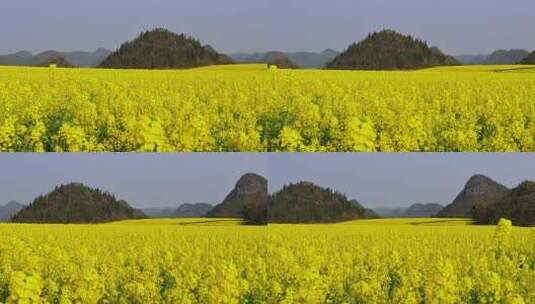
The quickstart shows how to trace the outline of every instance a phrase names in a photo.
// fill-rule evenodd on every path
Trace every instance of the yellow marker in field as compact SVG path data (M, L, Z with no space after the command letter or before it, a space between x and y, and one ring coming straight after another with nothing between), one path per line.
M55 64L51 64L50 63L49 68L54 69L58 68L57 67L57 65Z

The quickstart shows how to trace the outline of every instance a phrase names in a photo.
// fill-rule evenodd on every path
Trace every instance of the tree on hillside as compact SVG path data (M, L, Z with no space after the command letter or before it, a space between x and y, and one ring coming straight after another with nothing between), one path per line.
M251 225L268 225L268 200L249 200L244 203L243 212L242 216L246 224Z

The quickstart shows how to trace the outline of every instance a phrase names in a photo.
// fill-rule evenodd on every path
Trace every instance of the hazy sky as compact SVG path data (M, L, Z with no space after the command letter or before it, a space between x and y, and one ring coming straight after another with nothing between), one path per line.
M164 0L120 0L116 1L102 0L83 1L61 0L2 0L0 11L0 54L25 49L36 52L48 49L67 50L91 50L101 47L113 49L126 40L131 39L141 31L158 26L166 27L173 31L194 35L222 52L279 50L288 51L306 50L319 51L328 48L342 50L351 42L362 39L368 32L386 28L391 28L420 37L452 54L475 53L485 53L498 48L518 48L535 49L535 1L531 0L460 0L440 1L418 0L332 0L328 1L312 0L206 0L186 1Z
M525 180L535 180L535 157L531 154L379 154L263 154L259 153L171 154L0 154L0 204L14 199L26 204L38 195L47 193L60 183L80 182L109 191L137 207L164 206L174 206L186 202L199 202L220 203L233 187L241 175L248 172L256 172L269 178L270 193L279 190L284 184L305 180L346 193L348 197L357 199L368 207L393 207L430 202L449 204L472 174L485 174L511 188Z

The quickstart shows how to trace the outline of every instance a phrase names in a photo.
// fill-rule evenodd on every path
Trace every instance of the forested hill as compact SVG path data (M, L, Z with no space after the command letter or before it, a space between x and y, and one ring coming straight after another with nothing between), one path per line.
M343 52L336 57L327 67L331 69L377 70L410 70L438 66L457 64L459 63L451 57L445 55L437 48L432 48L428 46L426 42L397 32L392 30L385 30L370 34L361 42L352 44Z
M126 202L117 200L112 194L77 183L70 183L72 184L58 186L51 192L45 195L37 197L31 204L23 209L13 217L12 221L22 223L63 223L67 224L76 223L97 223L139 218L145 218L143 212L133 208Z
M197 39L181 34L179 35L164 29L159 28L154 30L141 33L136 39L125 43L117 50L107 57L99 66L106 68L133 68L156 69L175 69L199 67L203 66L233 63L229 57L218 53L210 46L203 46Z
M516 64L520 62L528 56L529 52L519 49L514 49L510 50L497 50L487 57L484 63L487 64Z
M519 226L535 226L535 182L527 181L509 191L508 194L501 199L490 204L485 204L479 203L474 206L473 210L474 220L480 224L497 224L501 218L505 218L511 220L514 225Z
M535 51L534 51L531 53L524 59L519 63L523 64L535 64Z
M301 182L288 185L273 195L268 207L268 217L270 223L329 223L346 221L363 218L370 218L377 217L374 212L363 207L355 201L351 201L343 194L327 188L323 188L309 182Z

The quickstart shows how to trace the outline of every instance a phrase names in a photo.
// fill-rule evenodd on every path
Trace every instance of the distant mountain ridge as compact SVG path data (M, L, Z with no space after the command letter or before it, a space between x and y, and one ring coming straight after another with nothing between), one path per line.
M407 217L412 217L416 218L421 217L430 217L435 215L439 212L445 207L441 205L434 203L428 203L426 204L414 204L412 205L405 211L404 216Z
M40 66L55 58L65 58L71 65L79 67L95 67L111 53L111 51L103 48L100 48L93 52L77 51L70 52L50 51L42 52L34 55L28 51L20 51L14 54L0 55L0 65L31 66Z
M461 55L454 55L453 57L461 63L464 64L473 65L477 65L484 64L489 55L487 54L472 55L468 54L465 54Z
M379 216L389 218L405 218L409 217L416 218L420 218L431 217L435 215L445 207L441 205L434 203L429 203L423 204L417 203L412 205L407 208L375 208L373 209Z
M268 66L275 66L279 68L288 69L294 69L299 68L287 55L281 52L271 52L266 54L264 59L262 61L268 64Z
M173 218L176 210L176 208L168 207L150 207L146 208L142 208L141 211L150 218Z
M168 207L161 207L143 208L142 210L148 217L155 218L186 218L205 217L207 214L214 206L210 204L206 203L185 203L180 205L176 208Z
M174 216L180 218L190 218L205 217L214 207L213 205L206 203L187 203L180 205L174 212Z
M266 58L271 54L275 53L279 53L283 54L297 66L303 68L323 68L340 53L336 51L331 49L327 49L320 53L310 52L284 52L274 51L255 53L237 53L229 54L230 57L237 62L242 63L266 63Z
M484 63L487 64L516 64L520 62L526 58L530 54L526 50L516 49L510 50L497 50L487 57Z
M13 216L25 207L25 206L15 201L11 201L4 205L0 205L0 222L6 221L10 220Z
M390 207L392 208L386 207L380 207L378 208L372 208L372 209L375 213L381 217L388 218L399 218L404 217L405 213L406 212L408 208L402 208Z
M505 65L510 64L515 64L519 63L528 57L529 53L525 50L520 49L502 50L497 50L490 54L485 55L481 54L479 55L460 55L454 56L458 61L464 64L484 65L503 64Z

